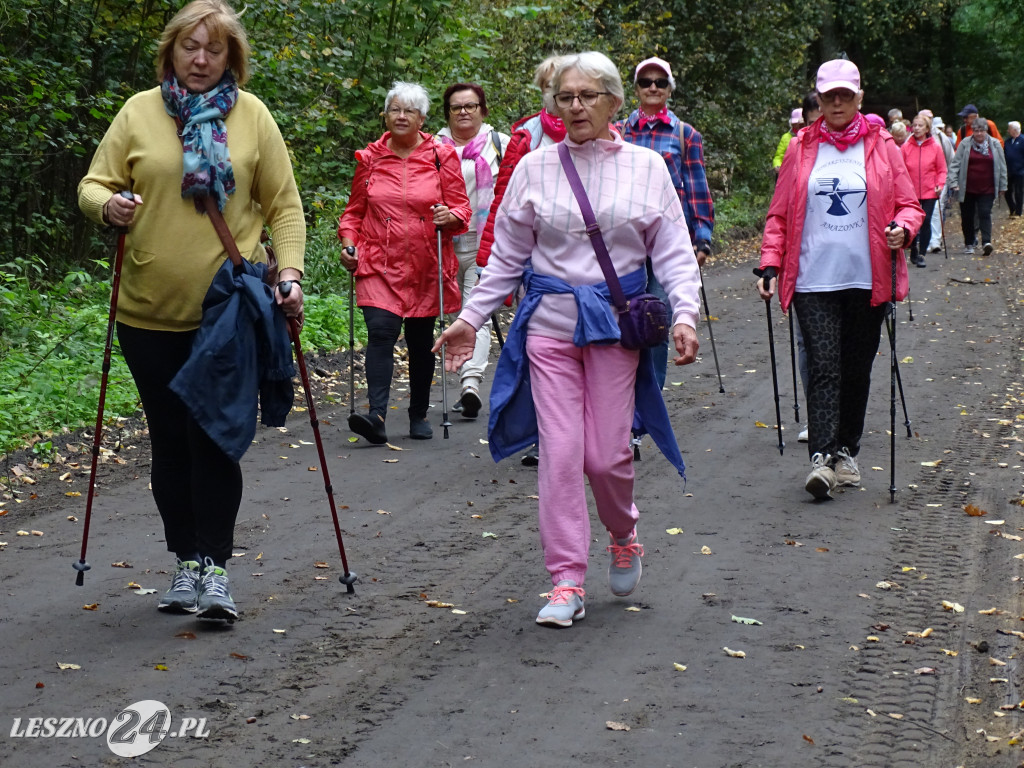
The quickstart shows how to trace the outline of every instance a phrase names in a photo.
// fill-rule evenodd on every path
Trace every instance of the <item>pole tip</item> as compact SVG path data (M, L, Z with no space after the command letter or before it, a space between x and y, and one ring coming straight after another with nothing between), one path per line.
M339 582L347 586L347 594L355 594L354 584L358 577L356 573L349 571L339 577Z
M76 586L84 586L84 572L91 569L91 566L84 560L73 562L73 568L77 571L76 580Z

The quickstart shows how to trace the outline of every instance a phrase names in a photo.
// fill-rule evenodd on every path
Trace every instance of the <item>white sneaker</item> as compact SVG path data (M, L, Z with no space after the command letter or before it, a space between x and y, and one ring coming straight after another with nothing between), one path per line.
M805 482L805 489L817 500L832 499L832 492L837 486L836 474L830 465L831 455L823 456L820 452L814 454L812 458L812 469Z
M798 437L798 442L806 443L809 439L809 431L808 426L805 426L799 434Z
M851 456L845 448L842 448L837 451L837 463L835 469L835 473L836 481L839 486L859 486L861 481L861 477L855 457Z
M605 549L613 555L608 571L611 593L617 596L628 596L634 591L640 580L642 573L642 557L644 553L643 547L638 542L635 528L630 536L623 539L611 538L611 544Z
M574 620L581 620L585 617L584 598L585 594L583 589L576 586L575 582L571 580L561 580L552 590L549 594L549 602L538 614L536 623L564 627L570 627Z
M976 252L974 246L966 246L964 252L968 255L972 255Z

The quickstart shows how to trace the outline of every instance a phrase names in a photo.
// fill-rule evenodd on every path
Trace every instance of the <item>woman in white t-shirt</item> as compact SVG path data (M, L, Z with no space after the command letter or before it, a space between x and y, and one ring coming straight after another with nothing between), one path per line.
M762 299L769 300L778 289L783 312L795 305L808 356L809 380L807 389L811 469L804 486L816 499L828 499L837 485L857 486L861 480L857 462L869 391L871 367L878 348L887 302L905 297L909 286L905 258L895 259L896 280L894 289L892 249L902 249L912 241L924 218L898 146L886 131L868 122L859 111L863 97L858 68L846 59L824 62L817 72L817 93L823 116L803 131L785 157L766 222L761 257L762 279L757 284Z

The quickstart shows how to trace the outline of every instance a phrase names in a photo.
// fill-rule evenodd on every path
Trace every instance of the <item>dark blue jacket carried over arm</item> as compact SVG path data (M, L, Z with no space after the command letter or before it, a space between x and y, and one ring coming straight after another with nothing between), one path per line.
M196 421L217 445L235 461L240 460L255 436L258 401L262 411L262 423L267 426L283 426L294 397L292 378L295 373L286 318L276 306L272 289L263 282L267 265L245 262L237 271L228 259L215 275L204 300L202 322L195 339L190 357L169 385L182 400Z

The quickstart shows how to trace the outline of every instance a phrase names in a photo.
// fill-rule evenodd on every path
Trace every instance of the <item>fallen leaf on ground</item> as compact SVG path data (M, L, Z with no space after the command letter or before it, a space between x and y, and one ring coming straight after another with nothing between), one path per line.
M670 535L676 535L684 533L683 529L676 527L672 528L666 529L666 533Z
M318 569L327 569L331 567L327 562L321 561L314 562L314 567Z
M758 421L755 422L755 427L762 428L768 428L768 425L762 422Z
M77 670L82 669L80 665L72 663L66 663L58 662L57 665L60 670Z
M92 604L88 604L83 606L84 611L85 610L94 611L98 609L99 605L98 603L94 603Z
M958 656L958 651L954 650L946 649L942 648L944 649L940 649L945 655L949 656L954 657Z
M803 734L802 737L804 740L813 745L815 744L814 740L812 738L805 734Z
M296 720L308 720L311 716L304 714L292 714L289 718Z
M272 629L272 632L276 634L286 634L287 630L283 629Z
M712 550L707 545L701 547L700 554L705 555L712 555Z
M942 459L934 461L929 461L921 462L921 466L928 467L938 467L942 463Z
M134 593L138 595L145 595L156 594L157 590L149 588L141 588L134 590Z
M733 650L727 647L723 647L723 651L729 656L735 658L745 658L746 655L744 651L740 650Z
M382 509L378 509L375 514L382 515L391 515L392 513L388 511Z
M876 583L876 588L884 590L890 590L898 586L896 583L888 581L883 580Z
M731 621L742 624L751 625L764 625L761 621L751 618L740 617L735 615L731 615Z
M979 610L978 613L982 615L1002 615L1007 613L1006 611L998 609L994 607L989 609L983 610Z
M112 567L123 568L134 568L129 562L125 561L118 561L111 564Z
M964 607L958 603L952 602L946 600L942 600L941 604L944 610L948 611L952 611L956 613L964 613Z
M965 697L966 702L973 705L977 705L982 703L982 699L977 697Z
M610 730L617 731L630 731L630 726L623 723L612 721L606 721L606 728Z
M921 667L914 670L914 673L920 675L932 675L936 674L936 670L931 667Z
M453 614L460 615L466 615L467 612L463 610L458 609L454 609L450 612Z
M483 538L489 538L496 539L498 538L497 534L496 534L492 532L488 532L484 531L482 535Z
M905 716L899 713L888 713L888 717L898 720L902 720Z
M386 459L381 461L383 461L383 463L398 463L398 459Z
M304 744L303 745L312 743L311 742L311 740L303 737L303 738L292 739L292 743Z
M987 513L983 510L972 504L969 504L963 507L965 512L968 516L977 517L985 516Z
M161 663L154 666L154 670L159 671L168 671L169 669L166 665Z
M997 659L993 657L989 657L989 664L992 666L1007 666L1007 662Z
M188 640L192 640L196 639L195 633L190 631L183 631L174 635L174 637Z
M436 600L429 600L425 601L426 606L441 608L454 608L454 603L448 603Z
M933 633L934 629L930 627L920 632L912 631L905 632L907 636L919 638L927 638Z
M687 670L687 666L679 663L673 663L673 666L676 671L683 672Z
M235 652L231 652L229 655L230 657L241 660L249 660L249 656L239 653Z
M640 612L641 610L639 607L635 606L630 606L626 608L625 607L624 611L629 612Z

